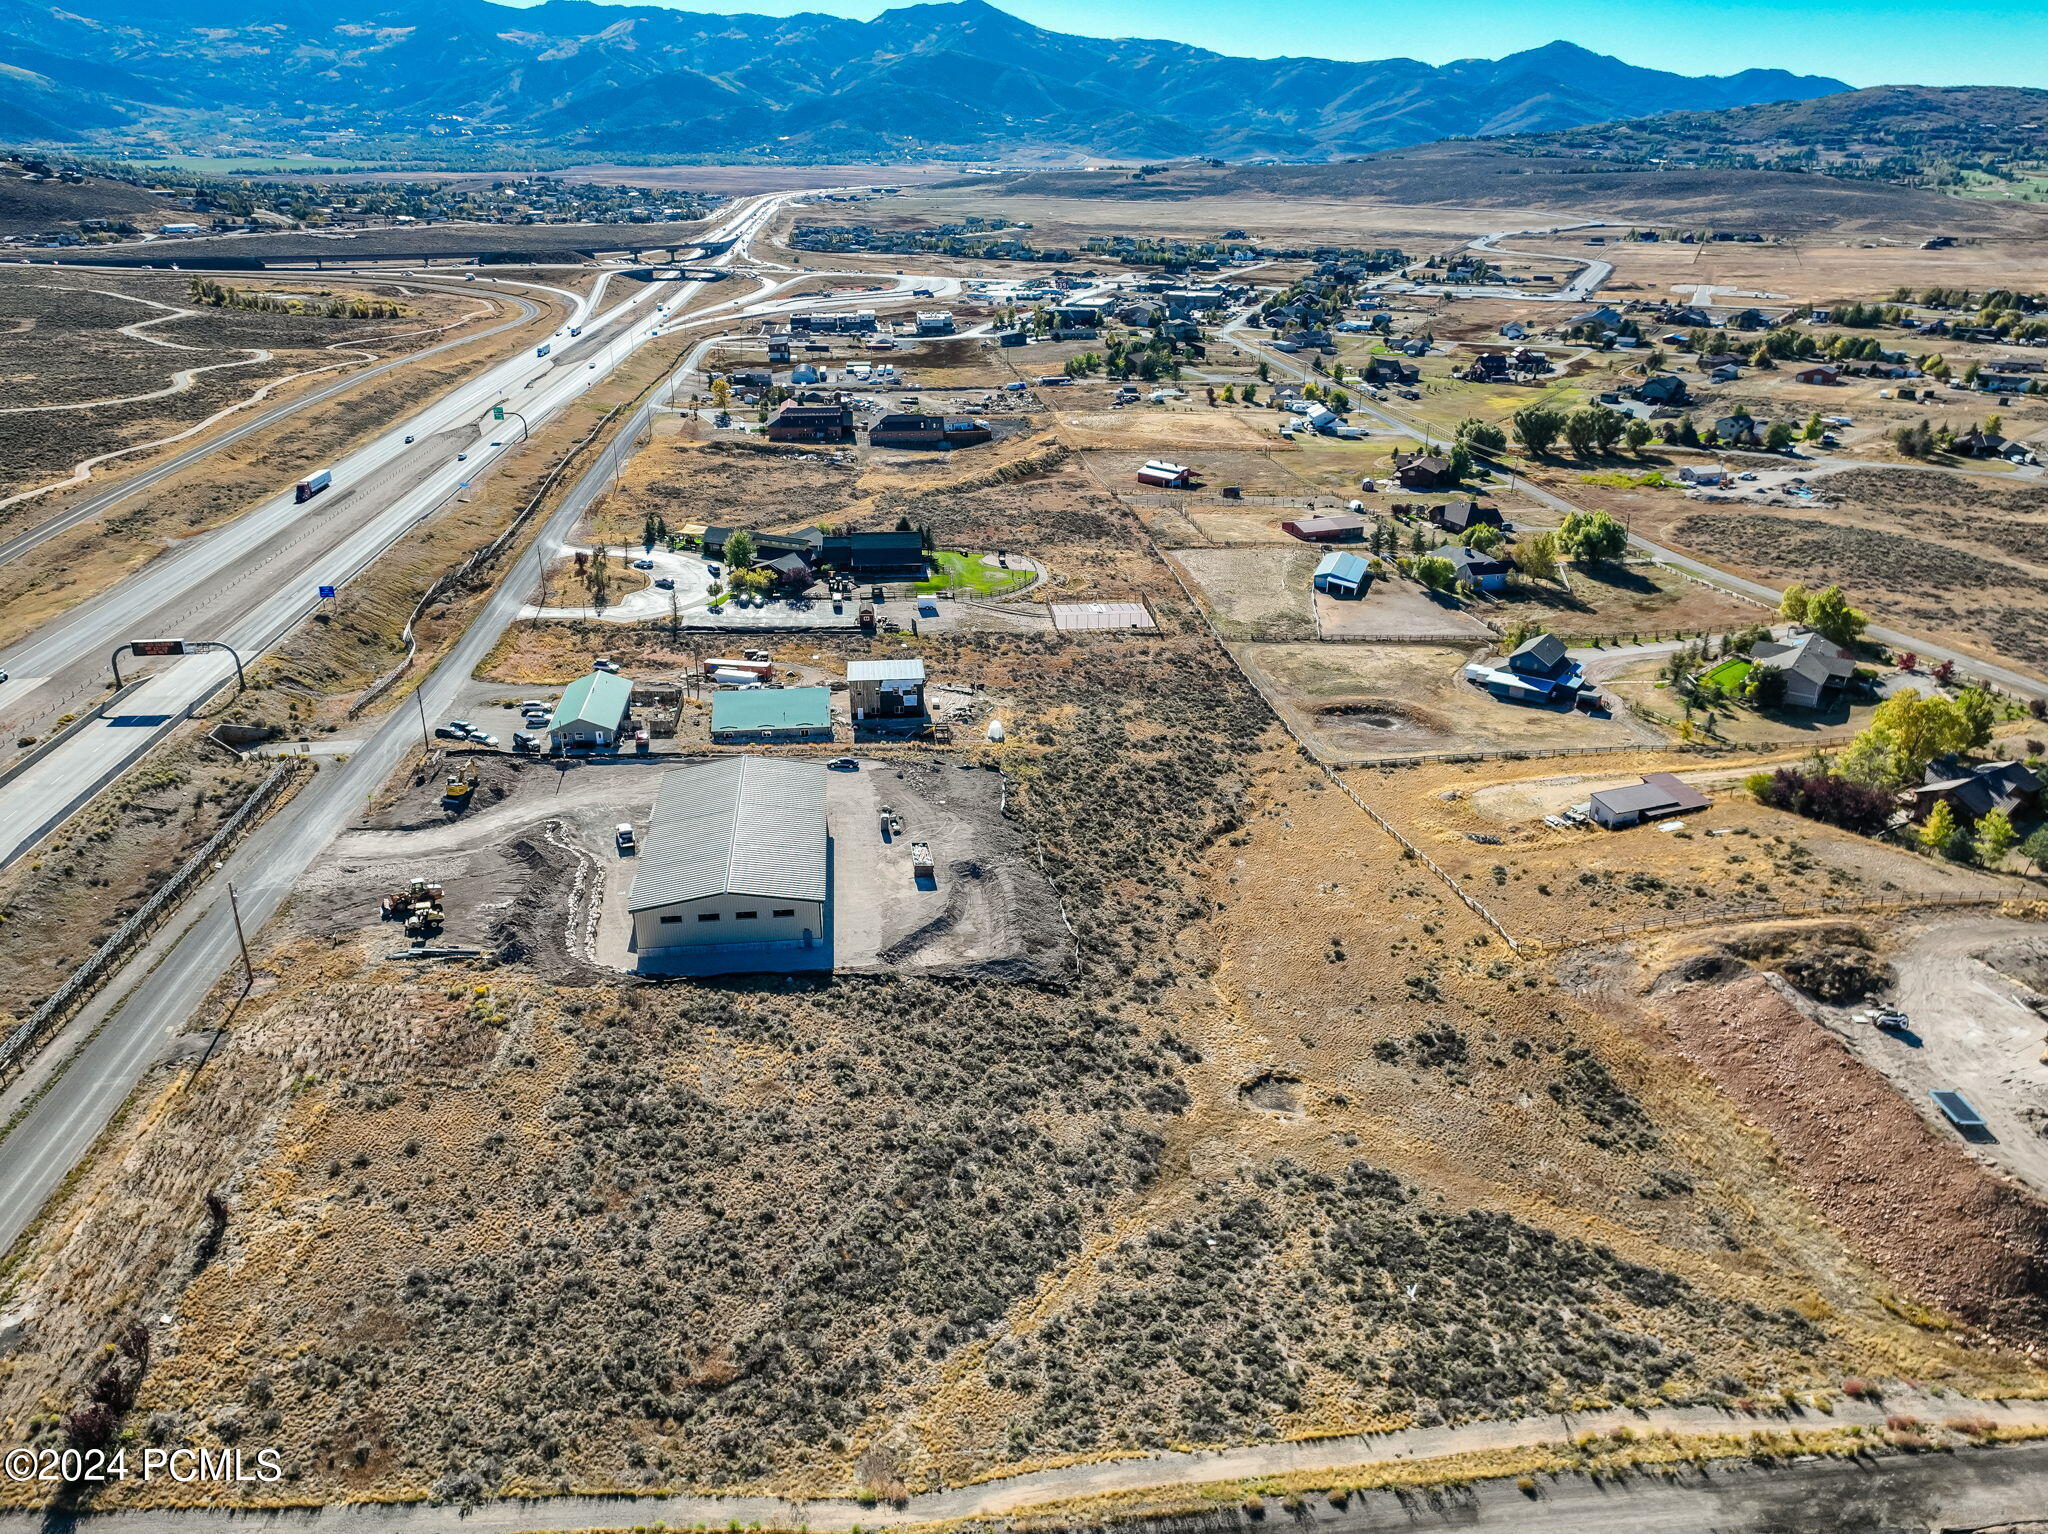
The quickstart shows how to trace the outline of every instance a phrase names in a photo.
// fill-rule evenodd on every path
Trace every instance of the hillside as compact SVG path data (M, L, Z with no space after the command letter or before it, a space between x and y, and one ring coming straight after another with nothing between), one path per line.
M73 180L61 180L32 171L23 161L0 160L0 233L19 233L75 224L83 218L134 222L152 228L164 218L163 201L137 186L99 176L87 176Z
M2010 179L2012 164L2040 163L2048 153L2048 90L1999 87L1885 86L1817 98L1707 111L1672 111L1649 118L1521 136L1509 141L1511 147L1534 152L1563 152L1603 158L1710 166L1822 169L1835 176L1964 189L1980 178Z
M1135 200L1180 200L1202 197L1331 198L1373 200L1412 206L1497 207L1589 218L1610 218L1675 227L1721 228L1785 234L1812 232L1983 235L2039 231L2043 220L2029 208L1970 201L1921 188L1787 171L1707 167L1657 168L1552 152L1540 155L1519 144L1441 142L1335 164L1216 167L1199 161L1150 171L1046 172L959 182L998 195Z
M814 14L777 18L553 1L520 11L478 0L356 0L341 10L299 3L84 0L74 10L39 0L0 0L0 133L34 141L84 141L138 151L146 140L305 143L345 128L381 143L435 139L455 147L543 145L631 159L720 154L802 159L1019 153L1322 159L1464 134L1530 133L1678 109L1709 110L1844 91L1841 81L1768 69L1700 78L1641 68L1561 42L1498 59L1449 63L1234 58L1171 42L1070 36L1030 26L979 0L905 6L862 23Z

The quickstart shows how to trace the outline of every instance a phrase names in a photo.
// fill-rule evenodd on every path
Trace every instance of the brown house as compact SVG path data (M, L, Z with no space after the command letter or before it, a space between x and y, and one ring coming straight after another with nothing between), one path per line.
M836 443L855 441L854 418L851 406L842 402L822 403L787 403L766 427L766 435L771 441Z
M1397 454L1395 458L1396 477L1403 488L1428 491L1447 488L1454 483L1449 458L1441 455L1415 454L1409 455Z

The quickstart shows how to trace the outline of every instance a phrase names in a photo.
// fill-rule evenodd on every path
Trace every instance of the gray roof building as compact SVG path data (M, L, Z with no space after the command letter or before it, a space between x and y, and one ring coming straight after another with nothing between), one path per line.
M820 763L778 758L736 757L667 772L655 803L628 906L635 913L720 894L824 902L827 892L826 768Z

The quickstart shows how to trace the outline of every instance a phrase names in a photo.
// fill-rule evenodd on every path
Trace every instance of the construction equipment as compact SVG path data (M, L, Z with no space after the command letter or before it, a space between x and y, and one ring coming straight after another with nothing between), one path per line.
M918 731L915 738L927 740L935 744L951 744L953 740L953 730L951 724L938 721L931 721Z
M453 809L465 808L470 800L480 780L476 767L472 762L466 770L449 774L444 789L443 796L444 804Z
M913 874L914 879L935 878L935 868L928 845L921 842L913 842L910 849Z
M422 878L415 878L402 890L386 894L381 901L381 917L385 920L400 920L408 936L424 937L439 931L443 924L442 898L443 887Z

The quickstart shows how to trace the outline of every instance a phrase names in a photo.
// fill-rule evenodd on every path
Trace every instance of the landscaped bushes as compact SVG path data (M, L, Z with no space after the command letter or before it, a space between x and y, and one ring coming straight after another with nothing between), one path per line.
M1827 773L1782 767L1769 774L1757 773L1747 783L1757 802L1868 836L1883 829L1895 811L1892 799L1884 790Z

